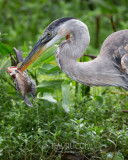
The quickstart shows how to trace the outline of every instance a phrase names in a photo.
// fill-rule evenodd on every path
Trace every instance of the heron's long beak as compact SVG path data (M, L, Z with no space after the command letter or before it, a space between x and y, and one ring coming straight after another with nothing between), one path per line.
M42 52L46 50L46 46L45 45L50 39L47 35L46 36L39 40L28 55L22 63L20 67L22 71L26 70L30 64L36 60L41 54Z

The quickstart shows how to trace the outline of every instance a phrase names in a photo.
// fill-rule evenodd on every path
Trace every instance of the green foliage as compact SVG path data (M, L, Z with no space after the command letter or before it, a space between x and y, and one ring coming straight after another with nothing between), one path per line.
M27 107L22 99L21 93L17 95L14 84L9 75L7 74L6 69L11 65L10 54L14 56L13 46L24 51L24 56L25 58L47 25L55 19L68 16L76 17L86 23L89 29L91 37L91 43L86 53L97 55L100 47L106 37L113 32L110 17L112 14L116 30L126 29L128 26L128 15L127 11L128 1L124 0L120 1L114 0L109 0L105 1L101 0L55 0L40 0L36 2L33 0L29 1L19 0L21 1L12 0L14 1L1 0L0 8L1 12L0 17L1 20L0 27L0 109L0 160L6 159L13 160L28 159L32 160L36 159L45 160L46 158L50 160L54 159L58 160L62 158L61 152L68 152L72 151L73 154L79 152L83 155L85 159L118 160L128 159L128 118L127 113L123 113L122 110L128 110L127 101L127 93L123 90L123 94L119 94L121 89L113 87L109 88L95 87L89 88L73 81L60 70L56 63L54 53L58 45L53 46L49 49L34 63L28 68L28 74L36 81L37 85L36 97L35 102L33 99L33 108ZM88 61L91 59L85 56L80 59L80 61ZM114 95L111 91L115 91Z
M2 56L7 55L10 53L13 53L14 55L14 51L13 48L9 46L2 43L0 43L0 54L1 56L4 55Z

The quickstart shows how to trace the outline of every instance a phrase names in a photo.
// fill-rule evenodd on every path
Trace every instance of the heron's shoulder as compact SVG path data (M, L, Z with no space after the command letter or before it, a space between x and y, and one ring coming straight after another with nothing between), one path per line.
M110 61L115 65L113 66L119 67L117 68L122 70L123 73L121 62L121 58L122 59L124 55L128 54L128 29L125 30L121 30L113 33L107 37L103 44L101 48L100 55L98 56L102 56ZM125 59L125 64L126 62L126 57Z
M124 42L124 39L126 41L127 40L128 42L128 29L123 30L117 31L109 35L105 40L103 44L104 46L107 42L107 45L109 43L117 45L120 45L121 42Z
M124 77L125 75L125 79L127 79L128 81L128 30L122 30L117 32L116 32L109 36L106 43L103 48L107 48L106 44L107 46L108 44L108 48L106 54L107 52L108 57L111 58L112 61L111 61L114 65L120 72L123 76Z
M117 31L109 35L104 42L107 41L114 42L113 43L120 40L127 39L128 41L128 29L123 30ZM113 41L113 40L114 40L115 41Z
M128 29L124 30L121 30L113 33L108 36L103 43L103 45L102 45L100 54L108 53L108 52L112 54L113 53L121 47L123 46L123 49L128 43Z

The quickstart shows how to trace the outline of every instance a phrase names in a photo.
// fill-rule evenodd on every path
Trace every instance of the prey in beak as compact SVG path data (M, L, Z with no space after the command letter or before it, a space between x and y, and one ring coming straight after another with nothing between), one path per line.
M8 66L7 71L10 75L14 82L14 83L18 94L20 90L21 92L21 93L25 102L28 106L32 107L32 104L29 99L27 95L29 93L32 97L34 100L35 98L36 84L34 80L33 80L28 76L27 72L25 72L21 71L18 67L12 66L10 67L9 68Z
M19 93L21 90L21 93L26 104L31 107L33 106L31 102L28 97L28 94L32 96L33 99L35 99L36 85L35 81L28 76L27 71L22 71L18 66L17 68L17 64L22 62L23 60L23 55L22 51L19 50L15 48L14 49L16 55L16 59L15 63L12 63L13 66L8 67L7 70L7 71L10 75L15 85L16 91L17 89L17 93Z

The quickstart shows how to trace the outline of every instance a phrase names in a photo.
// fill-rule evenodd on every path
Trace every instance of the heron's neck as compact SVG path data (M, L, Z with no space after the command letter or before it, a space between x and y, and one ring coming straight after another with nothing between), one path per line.
M64 56L66 55L60 56L59 57L56 53L56 58L58 65L62 71L66 73L69 77L78 82L83 83L90 86L91 85L96 85L95 83L96 79L93 79L92 75L94 75L95 76L97 72L95 67L93 67L93 63L96 63L96 59L92 61L86 62L78 62L77 60L73 59L69 56Z
M83 83L87 82L87 84L89 80L88 79L89 75L86 74L89 73L88 70L89 69L91 65L88 65L91 63L81 63L77 61L84 53L89 44L90 38L88 30L86 26L82 23L80 26L74 27L73 28L69 39L62 42L59 46L55 53L55 56L58 64L62 71L63 71L70 77L76 81ZM85 67L83 68L82 66L84 65ZM83 80L84 78L84 82Z

